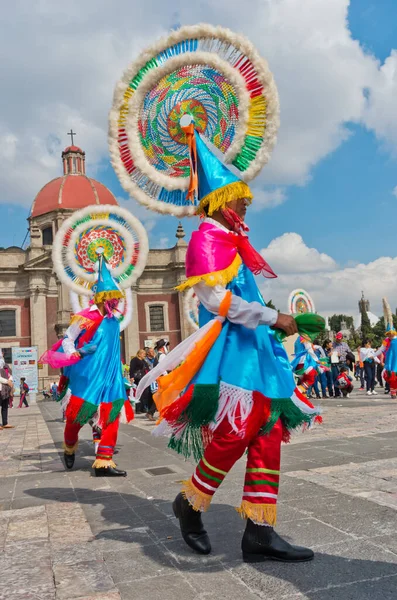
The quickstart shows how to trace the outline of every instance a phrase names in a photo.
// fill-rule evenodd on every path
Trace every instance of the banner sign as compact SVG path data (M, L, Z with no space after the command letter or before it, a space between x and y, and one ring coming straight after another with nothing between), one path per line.
M28 386L29 386L31 392L38 393L38 381L37 346L32 347L12 347L12 372L14 381L15 391L19 393L20 378L24 377Z

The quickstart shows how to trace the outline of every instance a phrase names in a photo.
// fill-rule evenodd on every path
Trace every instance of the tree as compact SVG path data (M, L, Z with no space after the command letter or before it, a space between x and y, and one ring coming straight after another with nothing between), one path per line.
M336 314L329 318L329 326L331 331L337 332L341 330L341 322L345 322L348 329L350 329L354 326L353 317L346 315L342 314L336 315Z
M277 310L276 307L272 301L272 299L270 299L270 300L266 302L266 306L269 308Z

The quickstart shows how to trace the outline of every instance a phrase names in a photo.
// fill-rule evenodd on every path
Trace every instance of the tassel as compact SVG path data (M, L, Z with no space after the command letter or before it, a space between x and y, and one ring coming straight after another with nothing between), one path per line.
M236 509L243 519L250 519L258 523L265 523L269 525L274 527L276 525L277 517L277 504L256 504L243 500L239 508Z
M63 447L65 454L70 455L74 454L76 451L78 447L78 441L72 446L68 446L64 441L63 446Z
M199 512L203 512L207 511L210 505L212 498L212 496L204 493L197 488L191 479L183 482L182 493L183 497L187 500L194 510Z
M92 465L92 468L107 468L111 467L116 468L116 465L113 460L103 459L99 459L97 458Z
M186 199L192 201L193 203L198 193L198 186L197 163L197 153L195 133L194 126L193 122L186 126L182 127L187 139L187 143L189 151L190 169L190 178L188 191Z
M208 206L208 216L211 216L215 212L225 207L230 202L238 199L245 198L252 201L253 195L248 185L242 181L235 181L213 191L206 195L200 202L200 204L197 210L197 214L201 214L205 212L204 207Z

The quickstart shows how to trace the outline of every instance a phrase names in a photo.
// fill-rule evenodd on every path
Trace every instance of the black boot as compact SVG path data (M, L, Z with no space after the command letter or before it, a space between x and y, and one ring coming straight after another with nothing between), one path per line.
M116 468L111 466L107 467L96 467L95 469L95 473L96 477L125 477L127 476L127 472Z
M69 454L65 452L64 455L64 460L66 468L70 470L71 468L72 470L75 460L75 454Z
M175 515L179 520L182 536L187 545L197 552L205 555L211 553L211 546L209 538L201 519L201 512L194 510L187 500L183 496L180 492L175 499L172 506Z
M290 544L279 536L272 527L257 525L250 520L248 520L242 541L243 560L246 562L261 562L267 559L277 560L284 562L298 562L309 561L313 559L314 555L313 551L307 548L295 546Z

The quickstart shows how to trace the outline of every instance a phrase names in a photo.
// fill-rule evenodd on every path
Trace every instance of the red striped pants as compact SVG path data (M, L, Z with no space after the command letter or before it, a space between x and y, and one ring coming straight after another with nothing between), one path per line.
M206 511L215 492L237 460L247 451L247 460L244 487L241 506L237 509L244 518L250 518L256 522L274 525L276 521L276 508L279 484L282 432L282 425L280 419L275 425L270 433L265 435L258 435L261 425L247 433L242 436L233 431L229 422L225 419L214 432L212 441L208 444L203 457L198 464L192 478L183 484L183 493L195 510Z

